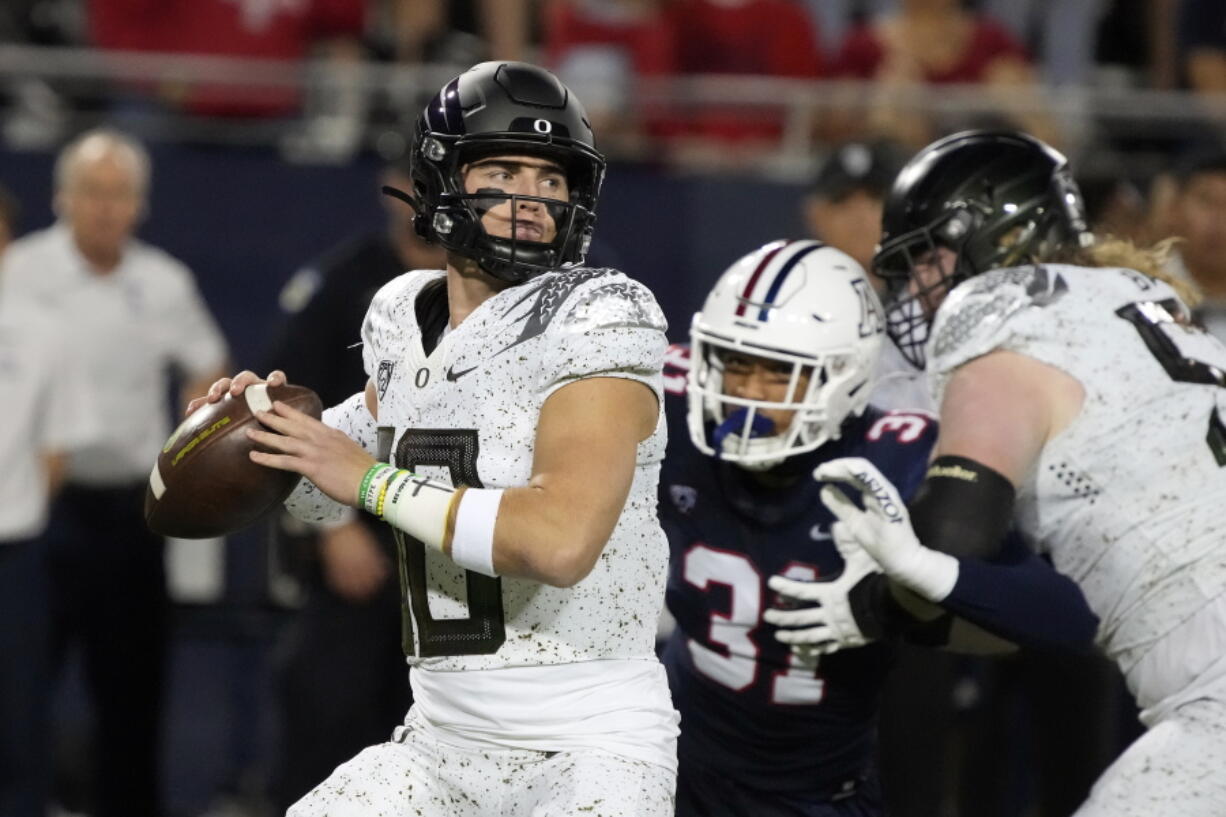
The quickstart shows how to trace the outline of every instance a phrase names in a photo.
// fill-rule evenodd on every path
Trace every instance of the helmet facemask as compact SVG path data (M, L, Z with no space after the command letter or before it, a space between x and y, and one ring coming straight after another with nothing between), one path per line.
M736 260L720 277L691 323L691 364L687 381L688 427L696 449L750 470L768 470L839 437L849 416L861 414L866 407L883 336L881 307L861 267L849 255L815 240L771 242ZM754 389L725 394L732 375L762 378ZM792 412L777 419L785 426L777 428L770 414Z
M933 316L946 295L959 283L975 274L970 265L968 254L962 252L968 233L965 226L969 220L966 210L951 211L939 221L904 234L883 243L874 259L874 270L886 285L884 301L886 330L906 359L919 368L925 366L924 352ZM953 258L943 258L942 249L952 252Z
M786 458L812 451L839 435L847 414L863 412L869 389L861 367L854 365L853 352L805 356L731 343L695 327L691 337L693 362L687 384L691 436L696 447L705 454L715 456L749 470L764 471L782 464ZM786 385L781 399L772 401L724 394L728 361L739 358L758 358L778 364L777 372ZM778 410L794 412L786 427L778 428L765 412ZM708 435L708 421L715 426Z
M1063 155L1036 138L1016 131L971 130L945 136L917 153L899 173L882 207L883 240L872 264L887 284L887 330L907 359L923 368L930 326L941 303L952 289L966 279L994 269L1036 263L1094 242L1086 222L1084 204ZM930 263L938 255L943 262L935 266Z
M594 209L604 171L604 159L584 144L558 138L537 140L526 134L481 134L453 139L431 134L421 139L415 170L415 184L423 205L414 219L418 234L478 263L481 269L497 279L517 284L539 274L583 261L589 246L595 223ZM471 164L493 156L533 156L558 162L566 173L570 197L566 200L510 193L488 187L470 193L465 190L464 173ZM522 202L540 203L553 220L556 232L551 242L539 242L516 238L516 223ZM493 236L486 231L481 219L490 209L507 204L511 209L511 237Z
M1066 200L1078 193L1064 169L1054 173L1050 192L1027 201L999 201L1000 190L987 190L984 194L949 203L945 212L927 225L884 241L874 258L874 270L887 284L885 303L887 331L906 359L919 368L926 366L926 343L936 311L951 290L966 279L994 269L1035 263L1067 242L1069 213L1077 212L1081 203ZM948 262L941 262L941 248L954 254Z

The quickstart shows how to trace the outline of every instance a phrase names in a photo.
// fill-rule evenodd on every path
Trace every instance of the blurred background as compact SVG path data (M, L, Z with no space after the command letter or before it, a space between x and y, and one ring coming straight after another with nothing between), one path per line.
M824 234L835 243L830 211L851 214L861 180L873 196L874 166L885 153L903 157L937 136L969 126L1017 126L1043 137L1071 157L1098 229L1144 241L1181 234L1185 270L1214 303L1226 296L1226 202L1226 151L1226 3L1217 0L337 0L4 0L0 8L0 233L11 239L53 224L53 168L58 150L81 131L106 124L144 141L152 157L152 179L139 236L186 263L229 345L231 367L263 369L289 320L311 299L316 259L354 237L386 229L390 208L377 192L385 173L402 166L413 123L425 101L451 76L484 59L524 59L551 67L584 101L609 168L591 262L620 268L653 288L670 322L670 339L681 342L710 284L737 256L770 239ZM167 815L234 817L272 814L267 786L283 747L274 668L306 593L300 565L270 536L271 522L222 541L170 543L167 557L172 643L163 724L162 793ZM90 813L91 717L72 661L55 689L55 789L61 815ZM1039 814L1033 787L1019 762L1003 814ZM989 689L968 672L949 694L964 711L980 705ZM1110 716L1109 754L1127 737L1133 716L1122 703ZM876 215L851 226L862 238Z

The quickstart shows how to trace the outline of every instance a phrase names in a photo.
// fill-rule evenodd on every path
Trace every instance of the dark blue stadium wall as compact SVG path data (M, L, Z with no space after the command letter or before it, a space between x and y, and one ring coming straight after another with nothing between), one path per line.
M343 168L286 165L272 151L159 146L153 150L155 168L150 213L139 235L182 259L194 270L204 293L223 326L239 366L254 365L269 335L270 321L276 318L276 295L282 283L303 263L355 232L379 228L384 218L376 187L377 163L368 159ZM768 239L799 236L798 199L802 187L742 179L672 176L646 166L612 166L602 200L592 261L617 266L653 288L670 322L670 338L680 341L709 284L735 258ZM24 208L23 230L37 229L52 222L51 183L54 156L48 153L0 151L0 182L18 196Z

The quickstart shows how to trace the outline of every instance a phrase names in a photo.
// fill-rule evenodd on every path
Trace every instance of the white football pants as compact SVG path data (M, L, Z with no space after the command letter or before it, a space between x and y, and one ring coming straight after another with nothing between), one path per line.
M397 729L395 741L369 747L339 767L323 782L288 810L287 817L545 817L673 817L675 776L666 768L597 750L558 752L460 748L440 742L410 721L410 725Z
M1226 701L1202 698L1180 706L1141 736L1111 765L1094 786L1086 803L1075 813L1074 817L1221 817L1226 814Z

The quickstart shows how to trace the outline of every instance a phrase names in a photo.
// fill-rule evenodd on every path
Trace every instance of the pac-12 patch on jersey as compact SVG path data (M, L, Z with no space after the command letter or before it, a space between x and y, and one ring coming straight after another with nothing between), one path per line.
M395 362L390 360L379 360L376 376L376 384L377 394L380 400L384 398L391 380L395 366Z

